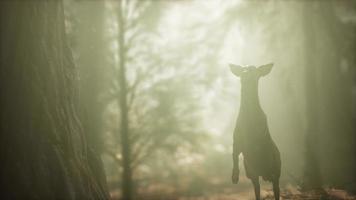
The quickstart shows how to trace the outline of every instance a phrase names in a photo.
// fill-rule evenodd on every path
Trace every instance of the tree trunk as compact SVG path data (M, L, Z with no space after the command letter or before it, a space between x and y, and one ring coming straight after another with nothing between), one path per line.
M304 39L305 75L305 85L306 107L306 125L305 146L306 150L305 155L305 161L303 188L306 189L317 189L321 188L321 181L318 157L318 135L319 131L318 108L318 97L316 81L316 64L313 56L316 50L315 37L315 32L313 24L314 15L313 17L314 2L304 2L303 11Z
M305 73L305 84L306 106L306 121L305 146L306 150L305 155L305 165L304 174L303 189L317 189L321 188L321 182L318 158L318 135L319 131L318 126L319 126L318 119L317 114L318 116L318 98L316 80L316 64L313 55L316 50L315 43L315 31L313 28L313 14L314 2L303 2L303 11L304 39Z
M354 158L352 157L354 145L354 132L352 129L352 105L351 72L347 58L347 51L348 43L353 39L348 36L355 33L350 33L336 14L335 2L331 1L317 3L317 11L318 15L316 19L319 22L316 28L318 36L318 47L316 55L319 59L317 61L319 78L318 79L319 103L320 107L319 112L319 130L322 135L319 142L320 150L320 169L324 184L331 185L338 188L348 188L354 174L355 165L354 164Z
M106 176L103 169L103 164L101 160L101 156L104 151L103 124L103 114L105 107L103 100L99 98L105 91L105 87L108 87L107 83L108 78L106 76L108 69L108 63L106 62L107 48L104 37L105 25L104 11L105 11L105 1L81 1L76 3L77 4L77 20L78 18L77 30L75 39L77 42L76 50L80 79L80 101L82 109L80 115L84 130L88 140L88 144L92 147L91 152L93 157L91 166L97 166L93 168L94 173L96 176L96 180L100 182L103 187L107 187Z
M103 24L105 24L104 13L104 2L88 1L80 1L78 7L78 30L76 38L77 42L78 66L80 74L80 95L83 108L83 126L85 131L88 136L88 143L92 144L93 148L100 154L103 150L103 140L101 132L102 130L102 114L105 106L100 101L99 96L104 90L105 81L104 72L106 66L105 59L105 55L104 28Z
M123 10L122 5L123 1L119 1L118 16L118 21L119 33L118 37L119 55L119 74L118 74L120 89L120 96L118 97L119 101L118 101L121 114L120 128L121 140L122 155L123 171L122 177L123 183L122 189L123 195L123 200L132 200L132 180L131 157L131 147L129 139L129 123L128 116L127 95L127 91L126 68L126 61L125 38L125 21L123 17Z
M1 48L0 55L1 64L0 79L1 94L0 103L1 110L0 123L0 154L2 167L0 172L1 194L4 199L108 199L107 193L95 180L89 164L86 140L77 116L78 101L77 96L77 76L70 50L66 42L62 1L16 1L1 1L0 6Z

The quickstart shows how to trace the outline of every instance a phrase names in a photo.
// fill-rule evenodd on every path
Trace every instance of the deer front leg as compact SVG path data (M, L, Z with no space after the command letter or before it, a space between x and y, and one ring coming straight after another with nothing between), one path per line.
M275 200L279 200L280 198L280 192L279 183L279 179L277 179L272 182L273 184L273 189Z
M239 180L239 155L241 152L237 146L236 142L234 140L233 151L233 165L232 178L232 182L235 184L237 184Z
M255 194L256 200L260 200L260 187L259 178L258 176L251 179L251 180L254 187Z

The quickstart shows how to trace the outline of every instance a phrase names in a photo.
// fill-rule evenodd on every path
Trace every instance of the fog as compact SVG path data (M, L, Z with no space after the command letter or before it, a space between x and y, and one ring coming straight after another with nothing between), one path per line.
M192 0L64 0L63 7L57 6L57 14L43 16L56 17L57 21L32 19L39 24L31 26L49 35L38 37L27 36L33 50L38 49L47 60L40 63L56 63L63 68L55 72L63 77L63 82L71 80L65 87L70 89L57 91L54 96L73 101L68 106L74 110L68 124L78 124L76 131L82 133L66 139L78 145L78 159L88 164L94 180L103 191L108 191L111 199L255 199L251 175L247 177L245 167L255 165L253 172L265 179L267 174L258 174L257 168L267 171L278 171L279 149L281 165L281 176L272 173L270 183L279 182L282 199L320 199L326 195L331 199L343 199L334 197L335 191L349 196L356 191L356 137L355 133L356 103L355 45L356 1L302 1ZM272 199L276 193L269 182L260 179L262 199ZM52 88L61 88L59 76L49 75L42 79ZM54 60L46 54L52 47L57 50L48 55L62 55L62 60ZM15 60L22 60L20 50L14 48L9 54L18 56ZM64 117L67 111L61 111L62 99L54 110ZM66 124L48 117L48 123ZM240 172L239 183L233 185L239 168ZM11 36L11 31L1 36L2 41ZM29 73L28 80L35 80L37 76ZM40 49L41 45L49 45L47 50ZM27 15L21 11L24 22ZM45 4L30 2L35 6ZM48 103L38 103L40 108ZM241 87L247 88L243 95ZM43 109L44 114L52 111ZM62 24L63 28L53 28ZM59 42L51 44L57 38ZM239 162L233 159L239 156Z
M213 191L236 190L230 183L232 164L232 152L233 134L241 100L241 80L232 74L228 66L232 63L244 66L251 65L258 66L273 62L274 66L270 74L261 78L258 85L260 104L266 115L271 136L281 152L282 168L281 187L304 187L306 183L305 171L310 165L306 154L316 154L317 173L325 186L336 186L345 188L354 178L354 146L355 136L353 130L354 114L352 110L354 103L352 93L354 86L354 42L355 5L350 1L309 2L305 1L151 1L123 2L120 9L115 1L95 2L68 2L68 6L76 7L71 16L79 25L92 18L92 13L101 12L101 20L82 25L83 30L72 34L75 41L88 31L93 31L92 35L87 35L86 42L73 47L79 61L82 56L92 56L107 63L96 67L99 72L94 76L102 76L101 81L105 83L96 94L90 94L89 98L98 98L119 87L120 59L124 59L127 87L136 87L127 93L128 101L132 100L132 111L128 111L129 133L147 139L132 142L132 151L142 148L149 153L132 172L136 192L144 194L149 192L182 194L184 196L205 194ZM100 134L104 145L102 155L109 184L113 191L120 193L122 167L105 151L111 151L119 160L123 157L120 152L120 105L115 97L102 107L103 113L100 119L101 129L95 134ZM105 40L105 45L94 47L88 55L81 55L81 50L97 40ZM120 55L119 34L124 34L125 56ZM124 26L121 30L117 20L121 11ZM99 57L96 52L107 51L106 55ZM80 76L85 82L85 75L94 72L86 72ZM85 70L88 66L79 64L79 68ZM245 177L240 184L249 184ZM151 148L146 142L153 142ZM308 140L307 134L314 136ZM311 147L306 146L311 139Z

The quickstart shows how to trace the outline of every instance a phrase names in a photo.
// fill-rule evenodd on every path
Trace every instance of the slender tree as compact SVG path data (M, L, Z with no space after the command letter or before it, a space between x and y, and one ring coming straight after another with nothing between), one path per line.
M123 199L131 199L134 192L133 183L133 177L134 173L147 158L152 157L158 150L167 151L173 151L180 145L194 143L198 137L193 137L194 133L198 132L194 123L192 125L192 117L196 108L196 104L177 100L174 96L184 96L187 102L190 97L185 96L188 85L182 84L182 82L188 83L191 77L192 71L190 67L178 67L178 63L165 62L168 66L163 65L164 55L173 56L168 52L164 52L157 50L156 42L158 41L155 27L159 14L161 4L154 1L119 1L117 16L118 28L118 50L119 54L118 59L117 78L113 86L114 95L117 99L120 115L119 129L120 135L120 144L121 152L119 153L115 150L107 152L122 166L123 171L122 176ZM175 75L170 74L171 70L175 70ZM168 117L166 113L170 113Z
M318 108L317 104L318 100L318 94L316 82L316 64L314 61L313 53L316 49L315 42L316 39L313 21L314 17L315 2L310 2L308 3L304 2L303 7L303 23L304 35L305 77L305 86L306 108L306 116L307 118L306 123L305 149L306 147L305 158L305 162L304 177L303 188L308 189L317 188L321 188L321 180L319 167L318 154L318 125L319 127L318 118Z
M323 183L341 188L350 187L351 177L354 177L355 160L352 155L354 135L352 128L352 100L351 65L350 60L347 55L349 50L350 42L354 33L347 28L337 13L337 2L331 1L317 3L317 15L316 20L318 21L316 34L319 36L316 38L317 44L316 63L318 70L319 108L320 132L322 136L319 143L321 150L321 170L323 179Z
M124 1L118 1L118 22L119 32L118 36L119 56L119 70L118 77L120 88L120 94L118 100L120 111L121 116L120 117L121 150L122 156L123 173L122 175L123 185L122 189L123 193L123 200L132 200L132 180L131 159L131 147L129 139L129 121L128 116L127 93L128 93L127 89L126 66L126 60L125 37L125 31L126 25L125 23L122 5Z

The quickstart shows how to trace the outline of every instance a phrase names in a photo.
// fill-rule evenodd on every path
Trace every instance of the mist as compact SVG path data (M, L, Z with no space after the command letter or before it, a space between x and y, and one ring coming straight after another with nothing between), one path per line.
M1 96L2 104L1 129L3 141L2 158L6 164L2 173L2 183L15 182L5 187L4 198L24 198L37 196L39 200L60 197L64 199L178 199L259 199L246 169L255 160L262 169L274 170L279 167L273 163L273 156L280 156L280 176L265 182L264 175L256 173L261 186L261 199L275 199L276 193L271 184L277 181L282 199L353 199L356 191L356 137L355 133L356 111L356 45L356 1L292 1L270 0L266 1L222 0L119 0L64 0L53 3L49 1L7 1L1 2L1 25L6 31L1 30ZM51 184L58 185L60 192L50 187L44 192L38 189L50 182L48 173L56 174L57 179ZM30 162L29 169L19 169L12 167ZM237 185L232 182L239 168L240 173ZM37 182L34 191L26 180ZM30 174L37 169L43 169L39 176ZM255 155L250 152L255 148L263 148ZM266 73L261 71L266 65L271 66ZM268 154L275 143L274 154ZM254 86L248 77L255 77ZM10 152L13 147L18 148L14 154ZM262 138L258 132L268 135Z

